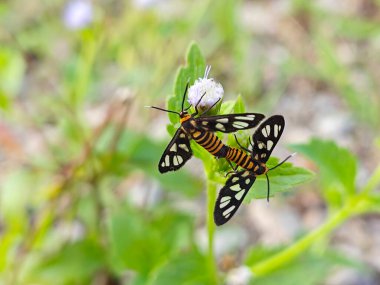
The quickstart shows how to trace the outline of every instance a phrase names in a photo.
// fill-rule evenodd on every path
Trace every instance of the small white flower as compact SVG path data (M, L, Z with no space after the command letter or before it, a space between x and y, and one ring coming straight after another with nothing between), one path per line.
M93 18L93 7L91 2L87 0L73 0L66 4L63 16L63 20L65 24L68 28L73 30L80 29L85 27L92 22Z
M219 100L223 99L224 90L221 84L217 82L212 78L207 78L209 74L211 67L207 65L204 77L197 79L193 85L189 88L188 93L188 102L195 107L198 103L198 109L202 110L206 110L215 104Z

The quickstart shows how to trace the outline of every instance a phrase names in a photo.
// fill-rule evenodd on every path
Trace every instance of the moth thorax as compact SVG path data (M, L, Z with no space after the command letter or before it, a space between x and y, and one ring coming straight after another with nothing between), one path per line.
M267 166L265 165L267 164L261 163L257 166L259 167L255 170L255 174L258 175L262 175L268 172L269 170Z
M191 117L191 115L189 114L188 114L184 115L184 116L180 118L180 122L181 124L186 121L190 119Z

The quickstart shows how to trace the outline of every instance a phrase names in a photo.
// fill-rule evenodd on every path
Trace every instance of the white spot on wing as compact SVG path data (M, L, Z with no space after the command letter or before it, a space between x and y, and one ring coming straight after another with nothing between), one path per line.
M218 129L224 131L226 130L223 124L219 123L218 123L214 126Z
M240 201L242 198L244 194L244 191L239 191L241 192L238 192L235 196L236 199Z
M170 157L171 156L167 155L165 157L165 165L168 166L170 165Z
M263 128L262 131L262 135L263 133L264 137L268 137L268 134L266 128Z
M186 144L179 144L179 147L188 152L189 152L189 149Z
M206 126L208 123L208 121L202 121L202 125Z
M181 164L183 162L183 158L181 156L177 155L176 158L177 156L178 164Z
M221 198L221 202L224 202L231 199L231 197L229 196L224 196Z
M175 142L170 149L170 151L175 152L177 152L177 145Z
M271 127L272 126L268 125L265 127L268 135L269 136L271 131Z
M252 179L247 178L245 181L245 184L249 184L251 180Z
M231 213L235 208L237 206L234 205L228 208L228 209L223 212L223 216L225 216L225 217Z
M239 184L237 184L232 186L229 188L233 191L240 191L241 189Z
M234 183L240 179L238 177L234 177L233 179L232 177L232 182Z
M181 133L180 136L180 138L185 138L187 136L183 133Z
M273 141L272 140L268 140L267 143L267 150L271 150L271 149L273 145Z
M274 126L274 135L277 139L278 133L278 126L276 123Z
M223 208L227 206L230 202L230 196L229 198L228 196L229 200L223 201L221 201L220 206L220 208ZM223 198L225 198L224 196Z
M233 125L235 128L240 129L245 128L250 125L248 124L250 123L240 121L238 122L234 122Z
M234 118L238 120L249 121L253 121L254 119L254 115L253 117L245 116L238 116Z
M220 118L222 119L218 119L215 121L222 123L228 123L229 119L227 118Z

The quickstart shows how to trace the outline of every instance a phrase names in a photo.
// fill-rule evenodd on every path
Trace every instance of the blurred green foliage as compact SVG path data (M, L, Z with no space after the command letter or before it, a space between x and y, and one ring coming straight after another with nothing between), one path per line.
M366 130L378 130L380 114L378 70L372 64L380 61L378 43L380 25L374 16L359 17L339 14L322 8L312 1L300 0L290 1L289 19L297 24L295 29L284 26L281 45L286 46L286 55L275 66L277 76L268 80L269 60L261 50L272 43L244 24L241 13L248 1L225 0L172 3L166 6L158 1L146 6L140 1L93 1L92 22L80 29L70 29L65 23L63 15L69 1L11 1L0 2L0 159L1 164L0 221L0 284L222 284L227 275L214 265L198 242L197 232L205 227L206 211L198 211L194 204L204 208L204 177L183 170L161 176L156 165L169 137L159 142L154 136L156 116L141 106L167 104L170 109L179 110L185 84L203 75L206 63L211 63L231 100L225 100L219 109L222 114L249 111L270 113L277 107L284 91L300 79L307 79L320 88L331 91L363 125ZM354 268L364 274L370 274L361 263L344 257L332 250L328 242L333 229L354 215L379 212L380 196L373 190L379 185L380 173L378 167L363 186L357 186L357 166L362 162L347 149L340 147L334 142L316 138L308 143L290 146L316 164L318 168L318 186L328 209L325 223L314 231L302 233L297 240L280 248L273 249L257 245L240 252L253 273L252 284L277 284L291 279L291 284L322 284L326 276L336 267ZM287 163L270 173L272 196L310 180L314 176L308 170ZM213 183L221 188L228 165L225 161L217 161L192 142L194 153L215 172ZM341 43L351 42L362 56L352 62L343 58ZM246 200L266 197L266 181L259 177ZM175 73L191 41L196 41L200 45L190 45L187 55L187 63ZM176 128L177 116L170 116L169 134ZM238 133L239 140L246 143L249 133ZM225 140L231 145L237 146L230 134ZM279 159L272 158L268 165L275 165ZM136 192L141 194L142 200L132 196ZM378 1L373 3L376 10L380 7Z

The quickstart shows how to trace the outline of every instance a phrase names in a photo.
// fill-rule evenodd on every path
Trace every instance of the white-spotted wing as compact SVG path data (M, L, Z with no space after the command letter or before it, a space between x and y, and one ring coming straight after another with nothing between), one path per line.
M216 202L214 210L214 220L216 225L221 225L229 221L238 209L255 180L256 178L252 172L245 170L235 173L233 173L227 181L224 187L220 190L219 195Z
M242 113L240 114L233 114L221 115L205 117L201 117L195 118L196 124L197 122L197 127L204 130L213 132L218 131L222 132L227 133L235 132L240 130L244 130L256 127L265 117L263 114L255 113Z
M190 159L192 155L192 151L190 146L190 142L186 133L180 128L179 128L172 139L169 144L166 148L159 162L158 168L161 173L165 173L165 172L178 170L180 168L186 163L186 161Z
M282 115L275 115L270 117L266 120L259 126L255 132L252 137L252 151L251 156L254 157L258 154L258 160L265 163L269 158L273 150L280 138L283 132L285 125L285 121Z

